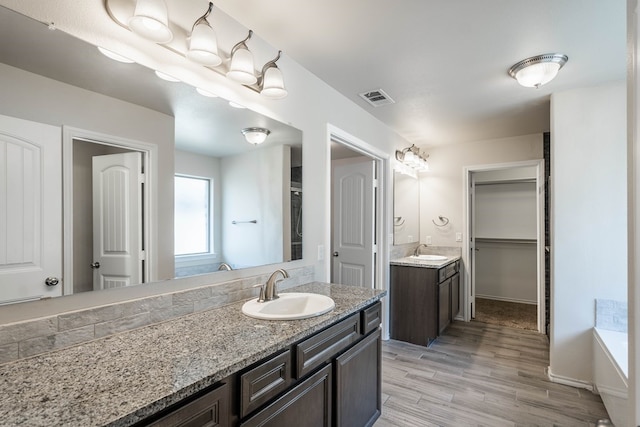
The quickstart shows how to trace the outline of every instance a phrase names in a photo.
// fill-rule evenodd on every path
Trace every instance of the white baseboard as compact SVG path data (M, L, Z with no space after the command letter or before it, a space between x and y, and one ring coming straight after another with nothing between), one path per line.
M550 365L546 369L547 375L551 382L570 386L575 388L579 388L586 389L593 392L594 390L594 385L590 382L588 382L571 378L558 375L552 373Z
M484 299L500 301L517 303L535 305L537 305L537 301L526 300L522 300L513 298L503 297L498 296L486 295L476 294L475 298L479 298Z

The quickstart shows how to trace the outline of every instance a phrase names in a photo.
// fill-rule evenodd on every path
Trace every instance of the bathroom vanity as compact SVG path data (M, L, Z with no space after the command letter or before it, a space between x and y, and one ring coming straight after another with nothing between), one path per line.
M381 405L380 300L387 292L314 282L287 290L294 292L311 292L330 296L335 302L335 308L329 313L312 318L290 321L272 321L250 318L241 313L242 301L218 308L133 330L65 349L0 365L0 420L9 425L48 426L52 425L167 426L239 426L296 425L301 418L315 425L357 426L372 425L379 416Z
M460 257L455 256L439 262L427 262L408 257L391 262L390 295L390 337L394 339L420 345L427 346L444 331L459 311L460 287Z

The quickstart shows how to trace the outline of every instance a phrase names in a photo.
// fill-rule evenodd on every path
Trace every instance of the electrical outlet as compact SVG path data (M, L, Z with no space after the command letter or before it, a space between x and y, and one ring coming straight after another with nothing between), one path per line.
M323 261L324 259L324 245L318 245L317 250L317 257L318 261Z
M462 233L460 232L456 232L455 238L456 236L456 242L461 242L462 240Z
M425 243L428 245L432 244L432 237L430 236L425 236Z

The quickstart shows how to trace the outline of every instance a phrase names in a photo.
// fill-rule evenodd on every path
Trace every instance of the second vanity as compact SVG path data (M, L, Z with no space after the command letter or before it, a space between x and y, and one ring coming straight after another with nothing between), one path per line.
M320 425L372 425L379 415L381 406L380 301L386 292L315 282L287 290L328 295L336 302L332 312L311 318L291 321L259 320L242 315L240 302L118 334L72 347L0 365L0 423L8 425L48 426L53 425L86 426L185 426L241 426L292 425L301 419Z
M390 293L390 335L392 339L408 342L419 345L427 346L442 333L459 312L460 306L460 256L448 256L443 260L424 260L413 257L400 258L391 262Z

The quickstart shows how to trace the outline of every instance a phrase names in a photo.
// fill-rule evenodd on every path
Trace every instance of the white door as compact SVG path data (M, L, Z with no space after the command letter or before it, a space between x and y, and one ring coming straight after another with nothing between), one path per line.
M142 153L134 152L93 157L93 216L94 290L128 286L142 282L142 263L144 256L142 249L142 187L143 180L142 169Z
M0 116L0 303L16 302L62 295L62 184L61 161L61 128L4 116Z
M374 220L375 162L369 158L355 162L347 158L344 162L339 160L333 162L333 221L332 282L369 288L374 288L374 260L375 256L374 233Z

